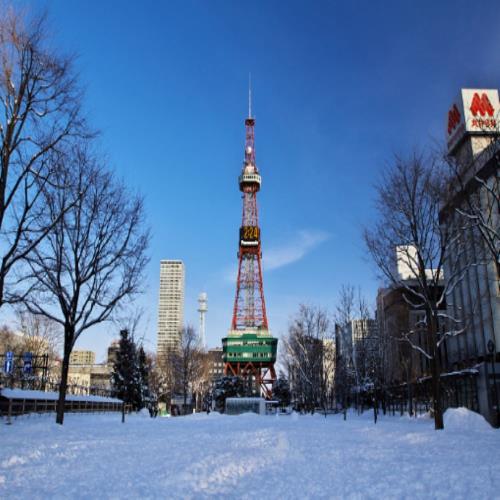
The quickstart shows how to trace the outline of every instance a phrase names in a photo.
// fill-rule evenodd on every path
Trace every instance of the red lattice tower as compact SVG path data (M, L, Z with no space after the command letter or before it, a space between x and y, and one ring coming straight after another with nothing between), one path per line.
M272 385L276 378L274 363L276 359L277 339L273 339L269 331L263 287L260 229L258 217L257 194L261 186L261 177L255 161L255 149L254 132L255 120L251 115L251 109L249 105L249 116L245 121L246 134L244 163L239 180L239 187L243 194L243 202L242 223L240 229L236 291L231 327L228 337L223 340L223 355L225 363L225 374L232 374L244 378L252 385L258 387L266 398L272 398Z
M239 260L236 291L231 330L244 330L250 327L268 329L268 323L263 289L262 266L261 260L262 256L260 238L260 230L258 218L257 193L260 189L261 179L255 161L254 130L255 120L248 117L245 121L246 133L244 166L239 180L240 189L243 193L243 203L242 224L240 230L240 240L238 256Z

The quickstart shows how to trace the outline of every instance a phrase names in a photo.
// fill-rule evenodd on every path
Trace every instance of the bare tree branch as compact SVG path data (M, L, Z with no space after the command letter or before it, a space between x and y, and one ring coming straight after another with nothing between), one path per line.
M430 362L433 386L433 402L436 430L443 427L441 404L439 348L446 338L459 334L462 329L452 329L448 334L441 331L445 319L441 313L446 309L447 303L446 299L458 285L473 262L468 257L463 233L453 226L441 224L439 215L442 206L448 199L449 179L443 166L435 157L416 154L407 160L396 158L394 164L387 169L377 188L377 205L378 219L373 227L364 231L364 238L368 249L381 274L392 289L401 290L403 299L412 311L422 311L426 320L418 323L425 326L424 343L410 338L416 331L412 325L401 333L400 339L406 342Z
M33 251L47 235L61 214L55 214L51 221L44 218L44 202L43 191L57 182L58 156L72 139L89 135L80 110L81 92L77 85L71 57L63 57L50 50L46 43L45 16L29 18L16 12L13 8L5 8L0 22L0 305L18 300L20 295L13 293L14 281L7 283L7 279L29 253ZM67 207L61 206L62 213Z
M45 225L57 218L46 238L25 258L29 271L21 281L28 291L23 297L28 311L54 320L64 327L64 349L61 394L63 394L67 378L67 364L75 342L84 331L110 318L112 313L128 298L134 297L140 290L143 270L148 260L146 253L149 240L149 232L145 226L142 199L132 194L105 169L89 151L88 146L73 148L66 156L55 187L44 189L45 218L40 222ZM60 216L62 207L67 206L70 199L69 208ZM62 414L58 414L58 422L62 424Z

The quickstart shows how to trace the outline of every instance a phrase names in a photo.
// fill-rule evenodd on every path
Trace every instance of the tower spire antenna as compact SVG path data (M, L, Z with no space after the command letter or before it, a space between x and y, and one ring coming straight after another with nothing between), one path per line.
M251 105L251 73L249 73L249 82L248 101L248 108L249 106L248 117L251 118L252 118Z

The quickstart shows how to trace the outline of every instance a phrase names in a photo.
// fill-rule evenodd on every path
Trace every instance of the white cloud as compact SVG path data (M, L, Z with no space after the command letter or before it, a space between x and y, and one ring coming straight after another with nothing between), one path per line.
M272 247L263 253L263 264L266 270L273 270L290 264L300 260L306 255L322 243L330 238L330 234L324 231L318 230L300 230L291 238L291 242L285 246Z
M295 233L289 238L290 243L280 246L270 247L268 250L264 245L263 254L263 266L266 271L269 271L291 264L300 260L322 243L328 240L331 235L325 231L317 230L300 230ZM237 276L237 262L223 270L224 281L231 283L235 283Z

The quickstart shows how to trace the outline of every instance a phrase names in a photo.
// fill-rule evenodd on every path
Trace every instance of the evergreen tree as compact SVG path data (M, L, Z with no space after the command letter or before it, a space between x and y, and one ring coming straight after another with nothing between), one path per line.
M139 378L140 400L140 407L142 408L149 405L151 401L151 396L149 384L149 370L150 370L146 354L142 345L138 348L138 366Z
M125 329L120 331L120 335L119 348L114 365L114 369L112 375L112 381L116 396L121 399L126 403L131 405L134 410L139 410L141 406L140 376L138 366L138 358L134 341L129 336L129 331Z
M273 388L273 399L279 402L281 406L289 406L291 399L291 395L289 383L287 379L281 376L274 382Z
M217 411L223 412L225 407L225 400L229 397L244 397L246 394L244 381L240 377L232 376L223 376L216 380L213 393L213 399L215 402L215 407Z

